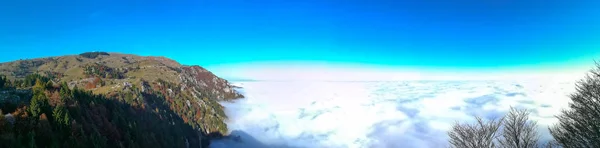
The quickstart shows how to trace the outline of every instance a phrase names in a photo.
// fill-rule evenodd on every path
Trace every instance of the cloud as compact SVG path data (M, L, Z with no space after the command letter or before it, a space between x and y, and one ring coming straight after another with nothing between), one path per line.
M403 81L377 82L279 82L257 81L240 83L247 98L233 103L223 103L230 118L228 123L233 135L241 135L241 141L229 140L214 141L213 147L314 147L343 148L366 147L380 148L391 147L445 147L447 143L447 131L455 121L472 122L474 115L490 118L497 117L507 112L510 106L530 109L534 111L530 118L539 121L543 139L551 138L546 127L556 121L552 115L557 114L569 101L567 94L574 90L573 82L533 81Z

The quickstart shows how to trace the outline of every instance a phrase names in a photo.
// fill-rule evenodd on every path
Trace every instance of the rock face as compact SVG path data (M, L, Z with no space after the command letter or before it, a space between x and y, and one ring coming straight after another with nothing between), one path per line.
M0 74L5 75L10 79L24 79L25 75L36 73L49 77L54 81L60 83L65 82L71 87L84 88L96 94L102 94L113 97L122 97L124 102L135 102L149 97L161 99L188 124L192 126L204 135L208 135L216 132L226 135L227 129L225 122L227 118L219 101L230 101L242 97L227 80L220 78L209 71L199 66L185 66L165 57L148 57L117 53L83 53L85 54L14 61L15 62L0 63ZM138 103L131 103L144 108L151 109L156 106L154 102L142 101Z
M226 101L243 97L242 95L238 93L234 90L232 85L226 80L218 77L209 71L199 66L184 66L180 75L179 76L181 82L182 88L186 88L191 89L195 96L209 95L216 99L220 101Z

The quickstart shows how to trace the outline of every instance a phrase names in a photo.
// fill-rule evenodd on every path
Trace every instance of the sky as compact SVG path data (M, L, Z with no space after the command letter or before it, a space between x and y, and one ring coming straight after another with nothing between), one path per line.
M453 73L455 77L463 77L461 73L500 71L505 73L524 72L568 71L572 69L587 69L600 54L600 8L600 1L590 0L569 1L555 0L398 0L303 0L194 0L161 1L157 0L95 0L85 1L63 0L46 1L18 0L20 1L0 1L0 58L0 62L31 58L75 54L88 51L104 51L169 57L183 64L203 66L221 76L232 79L267 79L279 76L286 80L293 76L286 75L316 75L325 79L334 79L340 70L347 74L363 71L374 73L401 73L405 75L442 72ZM328 76L322 76L324 70L331 71ZM394 76L381 76L390 79Z

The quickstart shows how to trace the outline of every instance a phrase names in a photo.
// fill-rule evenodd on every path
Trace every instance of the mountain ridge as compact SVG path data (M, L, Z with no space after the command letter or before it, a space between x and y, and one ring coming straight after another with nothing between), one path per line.
M160 110L166 108L179 116L183 122L199 132L202 139L218 138L229 133L225 122L228 120L220 101L230 101L245 97L234 89L238 87L233 85L228 81L219 77L199 65L183 65L174 60L165 57L155 56L139 56L131 54L99 52L87 52L77 55L69 55L38 58L0 63L0 74L5 76L15 88L31 88L33 79L40 77L47 77L49 85L64 85L72 90L83 89L97 95L105 96L142 110L161 112ZM52 94L52 91L46 91L46 94Z

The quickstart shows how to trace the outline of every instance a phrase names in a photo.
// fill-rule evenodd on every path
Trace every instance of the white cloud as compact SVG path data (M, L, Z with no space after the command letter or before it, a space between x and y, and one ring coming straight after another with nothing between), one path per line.
M247 98L234 103L223 103L231 119L228 124L234 135L242 135L242 143L229 140L215 141L212 147L326 147L330 148L379 147L445 147L447 140L446 132L455 121L473 121L472 115L479 115L487 118L497 116L506 112L509 106L524 107L534 111L531 118L539 121L543 139L549 137L546 127L556 121L552 118L562 107L566 107L568 100L567 94L574 90L573 81L560 82L528 80L530 81L406 81L384 82L288 82L243 82L243 91Z

